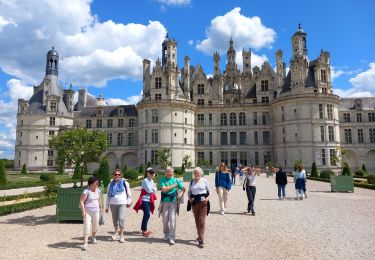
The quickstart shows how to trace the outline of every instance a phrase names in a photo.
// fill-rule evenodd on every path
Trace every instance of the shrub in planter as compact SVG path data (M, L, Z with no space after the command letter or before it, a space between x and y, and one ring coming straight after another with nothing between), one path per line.
M124 176L126 179L133 180L137 180L138 178L138 172L134 169L130 168L129 167L125 173L124 172Z
M175 168L174 171L175 175L182 175L183 173L182 168Z
M318 173L317 169L316 164L317 163L313 162L310 176L313 177L318 177Z
M324 170L320 172L320 176L318 177L325 179L330 179L330 176L335 174L334 173L334 172L330 170Z
M368 184L375 184L375 175L373 174L367 176L367 180Z
M368 173L367 169L365 165L366 164L362 164L362 171L364 171L367 175Z
M361 169L356 171L355 172L355 176L363 177L367 174L362 170Z
M76 181L80 179L80 172L81 170L79 164L76 164L75 167L74 172L72 178L72 180L76 182Z
M351 171L347 162L345 162L344 165L342 172L342 175L345 176L352 176Z
M103 158L100 164L99 168L98 177L100 181L101 184L105 186L103 187L107 187L110 181L110 170L108 162L106 158Z
M44 194L49 197L54 196L56 196L58 187L59 187L59 183L53 178L47 182L45 187L44 188Z
M40 180L43 182L48 182L55 179L55 175L48 173L41 173L40 176Z

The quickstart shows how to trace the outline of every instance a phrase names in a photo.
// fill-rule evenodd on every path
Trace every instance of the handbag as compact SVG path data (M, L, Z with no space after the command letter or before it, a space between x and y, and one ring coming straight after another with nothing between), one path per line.
M105 215L103 211L102 210L99 214L99 225L104 225L105 223Z

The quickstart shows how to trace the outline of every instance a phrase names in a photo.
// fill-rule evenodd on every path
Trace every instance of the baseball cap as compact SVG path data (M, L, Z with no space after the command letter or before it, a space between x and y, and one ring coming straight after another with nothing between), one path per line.
M152 167L148 167L150 168L147 168L146 172L153 173L155 173L155 171Z

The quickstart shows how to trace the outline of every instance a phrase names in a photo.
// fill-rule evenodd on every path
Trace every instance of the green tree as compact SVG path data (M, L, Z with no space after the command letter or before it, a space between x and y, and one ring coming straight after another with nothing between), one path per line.
M63 165L59 164L57 167L58 173L59 175L63 175L64 173L64 169Z
M117 163L115 167L115 169L120 169L120 165Z
M171 166L170 155L170 150L165 148L157 151L157 158L158 166L163 169L165 169L169 166Z
M128 168L126 172L124 172L124 178L126 179L133 180L137 180L138 178L138 173L135 169L131 168Z
M0 185L5 185L3 186L7 185L7 178L5 168L5 162L1 160L0 161Z
M27 171L26 164L23 164L22 171L21 169L21 174L26 175L27 175Z
M342 175L345 176L352 176L352 174L349 166L347 162L344 162L344 165L342 171Z
M125 175L126 171L127 173L128 167L125 163L122 171L124 177Z
M81 175L81 168L79 164L76 164L74 169L74 173L73 174L72 179L74 182L75 184L79 179L80 181Z
M107 187L110 181L110 169L109 164L107 158L104 157L101 161L99 168L98 177L102 185L103 183L104 187Z
M49 147L57 151L56 163L70 166L74 165L78 165L82 168L87 167L87 164L91 162L98 162L102 153L108 149L108 140L107 135L105 132L94 130L95 131L90 131L84 128L77 128L63 131L49 141ZM81 168L81 184L81 188L83 185L83 178L82 174L83 170Z
M145 172L145 170L143 164L141 164L138 170L139 175L143 175Z
M311 177L316 177L320 176L318 175L318 171L316 165L315 161L314 163L313 161L311 172Z
M362 168L361 168L364 173L365 171L365 174L369 174L368 173L367 169L364 163L362 164Z
M190 155L185 155L182 160L183 164L183 168L189 168L193 165L192 164Z
M148 161L146 167L147 168L151 167L151 163L152 162Z

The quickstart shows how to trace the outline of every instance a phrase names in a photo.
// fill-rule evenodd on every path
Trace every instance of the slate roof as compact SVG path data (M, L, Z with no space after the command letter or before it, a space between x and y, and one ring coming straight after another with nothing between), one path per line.
M358 100L362 100L362 109L365 110L375 110L375 97L364 97L362 98L341 98L340 101L339 106L339 110L355 110L355 101Z
M103 109L103 115L106 117L117 117L119 113L119 109L122 108L124 112L123 113L124 116L135 117L139 116L135 105L120 105L118 106L97 106L85 107L81 112L80 110L79 116L88 117L96 117L96 115L99 109Z

